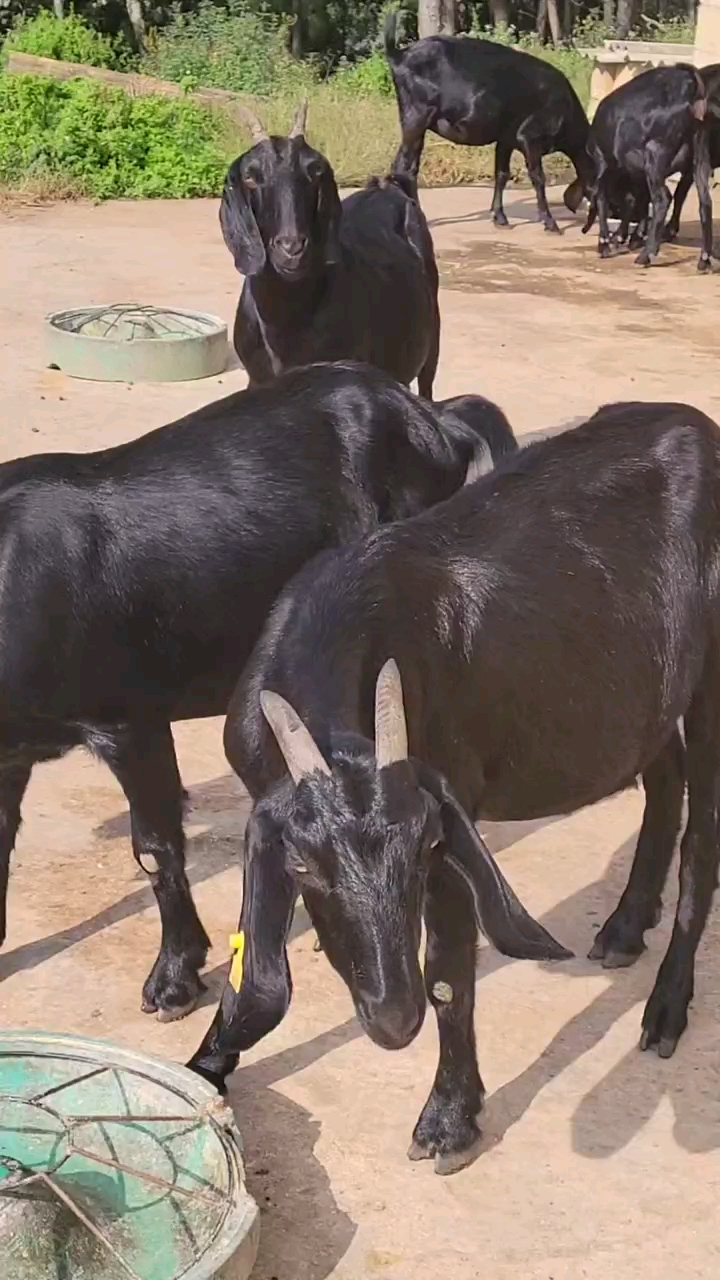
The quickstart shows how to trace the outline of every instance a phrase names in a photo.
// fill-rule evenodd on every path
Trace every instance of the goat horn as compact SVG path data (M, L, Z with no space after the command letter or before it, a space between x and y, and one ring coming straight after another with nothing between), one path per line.
M382 668L379 674L376 686L375 705L375 752L378 769L408 758L408 738L400 673L395 659L389 659Z
M239 117L248 127L250 131L253 143L256 144L269 139L269 134L257 114L245 105L239 105L238 109Z
M292 127L288 136L291 138L304 137L307 122L308 104L307 96L300 104L296 112Z
M288 769L296 785L305 777L314 772L321 772L330 777L331 770L307 728L294 710L287 701L275 692L263 690L260 695L260 702L263 713L275 737Z

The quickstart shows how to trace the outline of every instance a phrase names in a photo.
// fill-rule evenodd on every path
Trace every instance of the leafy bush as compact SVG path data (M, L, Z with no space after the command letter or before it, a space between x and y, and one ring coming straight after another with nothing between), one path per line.
M88 80L60 82L39 77L1 75L0 80L0 182L9 185L42 175L70 179L76 190L94 197L181 197L217 194L221 187L229 155L224 145L224 122L211 111L189 101L160 98L135 98Z
M73 13L59 20L50 10L43 9L33 17L20 19L6 39L5 48L37 56L107 68L121 70L128 66L132 56L129 48L120 36L113 37L102 34L90 26L85 19Z
M389 95L393 93L393 83L388 64L384 54L376 52L368 57L352 64L341 64L332 77L332 85L345 92L361 96L377 94Z
M148 54L143 58L141 69L147 74L181 83L190 88L204 86L262 95L278 92L300 93L317 79L312 65L299 63L291 58L287 45L287 21L255 11L246 0L229 0L228 8L220 9L210 0L201 0L193 12L184 12L176 8L171 22L161 30L152 34Z

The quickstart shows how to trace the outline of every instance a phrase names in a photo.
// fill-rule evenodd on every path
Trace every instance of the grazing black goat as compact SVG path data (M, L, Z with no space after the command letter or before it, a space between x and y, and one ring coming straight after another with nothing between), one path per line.
M239 272L245 277L234 326L234 345L253 385L265 383L287 369L322 360L357 359L376 365L408 386L417 377L419 394L430 401L439 353L438 275L430 231L418 203L413 184L401 178L376 179L341 203L333 172L326 158L307 144L304 137L306 104L302 105L288 137L270 137L255 114L246 111L254 145L228 168L220 208L221 231Z
M469 145L496 144L494 193L491 207L495 224L508 226L502 197L509 178L512 151L521 150L537 197L538 215L548 231L559 232L547 201L542 156L560 150L572 160L578 176L565 193L565 204L575 212L592 178L592 169L586 149L589 121L571 84L558 69L532 55L489 41L438 36L422 39L402 50L397 45L397 11L387 14L384 30L385 49L396 92L403 137L393 165L393 173L417 178L427 129L454 143Z
M588 806L643 779L647 804L628 886L590 953L607 967L633 964L644 948L644 933L660 919L661 895L680 827L686 776L690 813L681 846L680 893L674 932L644 1014L641 1047L671 1055L685 1026L693 988L694 958L716 883L720 781L720 430L703 413L686 405L626 403L601 408L584 426L521 451L434 510L381 530L357 545L323 554L290 583L278 601L229 706L225 735L226 755L256 800L247 831L243 906L244 974L237 964L211 1028L190 1065L220 1086L244 1050L282 1019L292 993L285 945L296 896L301 893L323 949L349 988L364 1030L381 1046L401 1049L422 1025L427 995L439 1021L440 1057L435 1084L414 1132L411 1159L435 1156L439 1173L461 1167L476 1153L483 1088L477 1066L473 1023L476 923L506 955L554 958L566 954L521 908L476 832L472 821L535 819ZM417 958L423 910L428 938L424 987Z
M706 129L711 173L720 166L720 63L698 69L707 93ZM663 238L668 241L674 240L679 232L681 212L693 181L693 165L689 163L682 174L675 191L670 219L666 225Z
M599 225L598 252L602 258L611 254L608 220L610 190L625 182L631 193L643 196L645 191L652 206L645 243L636 260L639 266L649 266L656 258L670 201L666 180L674 173L691 171L698 190L702 238L698 270L704 272L712 268L712 207L709 187L710 165L707 127L705 121L707 102L705 87L699 72L689 66L677 65L652 68L617 88L600 102L590 127L588 150L595 167L595 178L590 202L596 206Z
M209 943L195 909L184 869L182 794L170 726L174 720L222 714L274 600L288 579L316 552L366 534L382 522L408 516L452 494L464 482L469 465L514 447L514 437L501 411L479 397L457 398L431 408L377 369L351 363L318 365L291 372L270 386L229 396L128 444L90 454L46 454L0 465L0 545L2 568L0 606L0 944L4 939L9 860L20 821L20 807L33 765L84 744L108 764L125 791L131 810L133 851L155 890L162 921L162 949L143 990L143 1007L166 1019L189 1011L200 991L199 974Z

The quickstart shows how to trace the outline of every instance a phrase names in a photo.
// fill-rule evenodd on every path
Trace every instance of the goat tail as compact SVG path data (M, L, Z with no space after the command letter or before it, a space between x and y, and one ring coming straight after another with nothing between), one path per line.
M692 104L691 109L693 116L699 121L704 121L707 110L707 89L702 77L697 69L693 67L696 85L696 97Z
M387 12L385 18L383 32L383 37L385 53L388 61L392 61L396 59L401 52L398 46L397 39L397 34L399 15L399 9L392 9Z
M438 403L435 407L439 414L441 431L457 447L465 447L469 453L467 483L492 470L502 458L518 450L518 444L511 425L499 406L479 395L461 395Z

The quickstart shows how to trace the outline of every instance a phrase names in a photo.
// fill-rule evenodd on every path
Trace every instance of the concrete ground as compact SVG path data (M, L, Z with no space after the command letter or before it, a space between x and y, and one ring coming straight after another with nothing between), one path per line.
M555 967L505 961L484 947L479 955L477 1025L481 1068L488 1090L485 1152L471 1168L446 1180L404 1158L413 1125L430 1087L436 1062L436 1033L431 1016L414 1046L394 1056L360 1036L347 993L320 954L299 912L290 949L296 995L284 1024L244 1060L232 1082L232 1099L246 1139L249 1183L264 1212L257 1280L348 1280L387 1276L389 1280L618 1280L715 1278L720 1264L717 1224L720 1198L720 922L714 914L701 947L691 1024L675 1057L666 1063L637 1051L640 1015L669 936L675 872L665 920L634 970L605 973L581 958L622 890L641 816L641 793L632 792L570 818L533 824L489 824L483 829L526 906L580 957ZM533 222L528 192L508 195L512 231L498 232L488 221L489 192L464 188L425 195L442 267L443 342L437 395L479 390L502 404L519 434L558 428L618 398L689 400L720 419L717 354L720 279L696 276L697 214L689 207L681 245L663 251L657 269L639 272L627 255L603 264L569 217L563 238L550 238ZM82 753L34 771L11 882L9 938L0 958L0 1018L4 1026L41 1028L106 1038L173 1059L186 1060L208 1023L237 915L240 884L239 853L248 800L223 759L219 721L177 725L178 752L193 804L188 821L189 862L198 906L214 941L207 1003L182 1023L163 1025L139 1012L140 987L157 951L159 928L153 899L130 855L127 805L109 773ZM19 209L2 218L3 290L0 306L1 456L53 449L92 449L132 437L244 384L238 368L210 382L169 386L128 386L77 382L43 368L41 321L45 312L86 302L125 300L187 305L232 318L239 283L221 240L213 201Z

